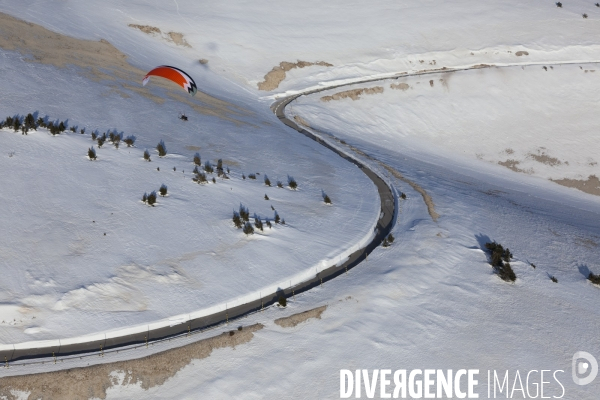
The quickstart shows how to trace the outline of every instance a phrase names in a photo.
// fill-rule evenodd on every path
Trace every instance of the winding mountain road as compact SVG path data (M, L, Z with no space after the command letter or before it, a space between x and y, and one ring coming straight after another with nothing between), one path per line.
M277 101L271 108L279 119L286 125L329 149L339 156L356 165L377 187L381 207L381 211L371 241L364 247L350 254L345 262L339 265L330 266L321 270L312 278L290 287L266 294L261 294L260 298L237 306L197 318L180 319L169 325L161 324L155 328L150 324L142 329L133 329L129 332L125 329L122 334L109 335L102 333L80 338L49 340L40 342L9 345L0 345L0 360L8 365L13 362L26 363L32 359L59 358L78 356L86 353L99 354L129 347L142 346L152 342L189 334L193 331L198 331L217 326L260 310L277 302L280 296L290 297L321 285L325 282L345 273L362 262L376 247L380 245L392 229L395 219L397 200L391 187L371 169L356 158L336 148L286 117L285 108L288 104L303 94L297 94ZM315 91L310 91L304 94L309 94Z
M101 333L80 338L50 340L33 343L28 343L0 345L0 360L8 365L13 362L28 363L31 359L62 358L86 354L100 354L130 347L143 346L149 343L186 335L193 331L198 331L217 326L260 310L277 302L280 296L290 297L311 289L342 274L361 263L380 244L393 228L397 212L397 200L391 187L376 172L350 152L346 152L318 135L306 129L287 117L285 113L286 106L299 97L340 87L410 76L454 72L472 69L517 67L543 64L543 63L494 65L480 65L450 69L440 69L398 74L391 76L371 78L313 89L279 99L270 107L282 123L331 150L335 154L354 164L372 180L378 191L381 211L372 239L366 246L352 253L344 263L331 266L320 271L311 278L295 285L266 294L261 294L260 298L229 308L196 318L181 316L173 324L151 323L146 326L136 327L114 334ZM544 65L579 64L591 64L599 61L573 62L544 63Z

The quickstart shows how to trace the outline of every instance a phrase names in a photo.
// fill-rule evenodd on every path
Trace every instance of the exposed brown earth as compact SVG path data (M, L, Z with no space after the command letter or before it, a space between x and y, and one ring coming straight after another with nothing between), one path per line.
M406 83L399 83L397 84L391 84L390 87L391 88L393 89L405 91L409 89L411 87Z
M160 34L162 33L160 29L156 27L154 27L147 25L129 24L128 26L139 30L147 34Z
M564 186L575 188L587 193L600 196L600 179L594 175L590 175L587 180L564 179L556 180L551 180L554 182Z
M323 306L289 316L277 319L273 322L278 325L282 327L287 328L294 327L301 323L306 321L311 318L320 319L323 312L327 309L327 305Z
M297 115L293 117L295 118L294 119L297 123L306 127L310 127L310 124L305 120L301 117Z
M267 91L271 91L278 88L279 84L286 78L286 72L287 72L295 68L302 68L315 65L319 66L332 67L333 65L329 63L323 61L313 62L299 61L295 63L285 62L286 61L279 63L279 66L276 66L269 72L264 76L264 81L258 83L257 85L259 90Z
M129 24L128 26L141 31L144 33L152 35L159 35L166 40L174 43L177 45L187 47L191 47L184 38L183 34L176 32L170 32L163 34L159 28L147 25Z
M377 87L368 88L354 89L336 93L330 96L325 96L321 97L321 100L327 102L333 100L338 100L347 98L351 98L353 100L359 100L361 95L366 94L378 94L384 92L384 88L380 86L375 86Z
M527 56L530 54L526 51L517 51L515 54L515 55L520 57L521 56Z
M520 163L520 161L512 159L509 159L505 161L499 161L498 164L505 167L510 169L516 172L531 173L534 171L530 170L524 170L517 167Z
M380 165L390 172L393 176L402 181L409 184L411 187L421 195L427 207L428 212L430 216L434 222L438 219L440 215L436 212L434 203L431 197L424 189L414 182L406 178L398 171L392 167L384 163L380 162Z
M28 399L57 400L83 399L96 398L105 399L107 390L113 386L124 385L139 385L145 390L163 384L180 370L195 360L206 358L216 349L230 347L234 348L248 342L254 337L253 333L265 327L261 324L255 324L244 328L240 331L236 330L180 347L137 359L97 365L32 375L25 375L0 378L0 397L10 400L15 400L19 398L17 392L29 393ZM116 378L116 373L124 374L123 382L119 382Z
M168 32L167 35L168 39L177 45L192 48L189 44L185 39L183 34L182 33L174 32Z
M528 153L528 157L538 162L551 166L557 166L563 164L560 160L554 157L547 156L549 155L541 149L538 149L538 150L537 154L533 153ZM568 166L568 162L564 162L567 164Z

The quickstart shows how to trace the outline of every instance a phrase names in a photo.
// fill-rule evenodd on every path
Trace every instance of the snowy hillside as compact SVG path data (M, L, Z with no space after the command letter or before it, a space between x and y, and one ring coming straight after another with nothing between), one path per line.
M97 392L110 398L340 398L340 369L480 369L483 382L488 371L564 370L560 377L568 399L596 399L600 380L580 387L571 380L571 358L576 351L588 351L600 359L600 287L587 280L590 273L600 274L600 226L598 108L600 8L588 1L550 2L484 1L266 2L47 1L0 1L0 118L34 112L79 129L54 136L44 127L25 135L8 128L0 129L0 322L0 342L6 344L99 332L151 321L221 303L330 262L370 234L380 211L378 193L369 179L352 164L282 124L269 108L276 99L305 90L347 84L298 98L287 107L286 115L376 170L401 194L393 245L375 251L351 272L290 300L286 309L275 307L239 321L239 325L264 324L235 345L213 346L201 357L143 367L107 367L83 384L45 374L59 399ZM194 97L157 78L142 88L143 73L160 64L177 65L194 77L200 92ZM248 237L233 226L232 215L242 204L263 221L279 215L287 222ZM484 247L491 240L510 248L516 281L508 284L496 276ZM214 165L221 158L230 175L200 186L191 180L195 152ZM5 376L86 366L88 359L64 364L14 367L3 371ZM105 143L100 149L90 135L95 131L136 136L135 147ZM323 306L326 311L291 328L274 323L274 319ZM104 363L155 353L151 347L96 359ZM169 193L150 208L140 197L165 184ZM27 378L2 390L33 394L37 380ZM197 336L203 339L238 327L237 322ZM163 139L169 153L161 159L154 148ZM298 182L298 190L276 187L291 178ZM86 158L91 145L97 149L97 161ZM558 396L561 388L554 384L545 395ZM480 398L488 398L484 385L479 387ZM331 196L334 205L325 205L323 195ZM182 112L190 118L186 123L176 117ZM152 162L142 159L148 148Z
M316 128L341 133L340 138L347 138L345 132L351 132L359 139L373 142L383 147L425 152L429 151L446 157L479 159L501 165L515 171L557 181L568 186L575 186L589 193L600 195L599 140L593 140L600 120L597 110L600 90L599 64L543 65L488 68L463 71L411 76L329 90L307 98L302 98L292 106L293 112L301 116L306 123Z
M106 60L99 79L87 79L87 73L97 67L84 60L82 67L58 67L28 62L29 52L53 64L56 48L24 49L20 52L3 51L3 92L11 102L3 102L3 116L37 112L36 118L48 115L51 122L66 121L68 126L77 127L77 134L68 130L54 137L44 127L25 135L8 128L2 130L2 221L1 243L4 277L0 336L5 343L75 336L142 323L219 304L327 263L370 234L379 213L375 187L358 169L309 140L282 128L269 110L248 110L247 103L233 104L201 94L193 99L156 78L143 90L139 81L127 81L139 71L132 67L126 72ZM268 219L274 227L248 237L233 226L232 216L241 206L248 207L252 223L255 212L265 225ZM194 153L200 153L202 166L208 161L216 168L218 158L229 171L227 181L209 173L207 185L193 183ZM101 149L91 137L94 131L100 136L106 132L136 137L135 146L129 149L123 141L117 150L108 140ZM144 193L158 190L162 184L168 186L168 197L159 197L156 207L149 207L140 202ZM161 139L166 143L168 155L161 159L154 148ZM98 160L90 162L86 154L95 145ZM180 110L191 116L187 123L176 119ZM146 63L150 68L165 61L158 57ZM152 162L143 161L144 149L150 149ZM323 193L334 199L334 206L324 204ZM293 178L298 184L298 190L288 188L288 180ZM68 37L72 46L86 46ZM274 223L277 214L286 225ZM270 188L264 184L265 176L272 182ZM61 38L47 45L60 46Z

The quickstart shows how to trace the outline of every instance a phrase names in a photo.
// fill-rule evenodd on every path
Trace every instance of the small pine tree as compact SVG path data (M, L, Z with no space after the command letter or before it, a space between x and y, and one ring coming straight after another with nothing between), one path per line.
M254 216L255 222L255 226L256 228L261 230L262 233L263 229L263 224L261 220L256 215Z
M286 298L282 295L280 295L278 299L278 303L281 307L285 307L287 306L287 302Z
M199 184L208 182L205 174L200 172L197 172L194 178L192 178L193 181Z
M295 178L290 178L288 181L288 185L292 190L296 190L297 188L297 182L293 179Z
M269 200L269 196L268 198L267 194L265 194L264 197L265 200Z
M94 142L97 138L97 134L96 132L92 132L91 135L92 140L94 140Z
M223 170L223 164L222 159L218 159L217 164L217 171L219 176L221 176L222 175L224 171Z
M279 224L281 220L279 215L276 213L275 212L274 222L277 224Z
M516 279L516 275L510 266L509 262L503 261L512 258L512 255L508 249L505 250L502 245L495 242L490 242L485 244L486 249L490 250L491 254L491 264L494 269L500 278L506 281L510 281L514 282Z
M80 134L85 134L85 128L83 128L80 130Z
M600 274L598 274L598 275L591 272L590 272L588 276L588 280L594 284L599 285L600 285Z
M243 220L243 221L248 222L249 220L249 210L242 205L240 205L239 212L239 214Z
M252 226L249 222L245 222L247 223L244 226L243 231L247 236L253 234L254 234L254 230Z
M245 180L246 178L246 177L243 173L242 175L242 179Z
M393 235L391 233L383 240L382 245L384 247L389 247L393 243L394 239Z
M37 126L36 128L35 120L32 114L30 112L26 117L24 121L24 126L25 124L26 129L32 129L36 130Z
M241 229L243 225L242 220L240 217L240 215L234 211L232 219L235 227L239 229Z
M101 148L105 142L106 138L105 136L100 136L102 137L98 137L97 142L98 147Z
M213 173L214 171L214 169L209 161L206 161L204 167L205 172L209 173Z
M193 160L194 164L197 166L201 166L201 158L199 153L195 153Z
M156 147L156 151L157 150L160 157L162 157L166 156L167 152L167 150L163 140L161 140Z
M282 225L285 225L286 224L285 219L282 219L281 222Z
M162 184L159 190L160 195L163 197L165 197L167 194L167 186L163 184Z
M38 117L37 122L36 121L37 126L45 127L46 124L45 123L43 118L42 117Z
M71 132L75 133L77 131L76 127L73 126L69 128Z
M271 186L271 182L267 176L265 174L265 178L264 181L265 185L270 187Z
M64 132L66 129L66 127L63 121L61 121L58 127L59 132Z
M127 136L123 141L126 143L127 147L132 147L134 145L136 138L135 136L131 135L129 136Z
M21 122L19 118L17 117L13 119L13 125L14 132L18 132L20 130L21 126Z
M149 162L151 161L150 156L150 154L148 150L146 149L144 152L143 156L145 160L149 161Z
M97 158L95 150L92 145L92 147L88 149L88 158L91 160L96 160Z
M324 203L327 204L332 204L331 200L328 195L325 195L324 198Z
M266 226L270 229L272 228L272 224L271 223L267 218L266 222Z
M406 199L406 195L403 191L403 193L401 193L401 197L404 201Z
M554 283L558 283L558 281L556 277L555 276L551 276L550 278Z
M283 185L281 181L277 181L277 187L282 188L283 188Z
M254 180L256 179L256 175L254 174L250 174L249 173L248 178Z
M156 204L157 197L156 193L157 192L153 191L147 196L147 201L149 205L154 206L155 202Z

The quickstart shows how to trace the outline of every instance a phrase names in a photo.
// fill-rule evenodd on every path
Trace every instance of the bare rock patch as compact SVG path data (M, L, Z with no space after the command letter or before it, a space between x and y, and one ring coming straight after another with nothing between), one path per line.
M353 100L359 100L361 95L366 94L378 94L384 92L384 88L380 86L370 88L354 89L336 93L330 96L325 96L321 97L321 100L327 102L333 100L338 100L347 98L351 98Z
M595 175L590 175L587 180L566 179L562 179L556 180L552 179L552 181L561 185L577 189L589 194L600 196L600 179Z
M257 84L259 90L267 91L271 91L278 88L279 84L286 78L286 72L287 72L295 68L304 68L310 66L317 66L332 67L332 64L322 61L313 62L299 61L295 63L282 61L279 66L275 66L272 70L265 75L263 81Z
M406 83L399 83L397 84L391 84L390 87L391 88L393 89L405 91L409 89L411 87Z
M287 328L294 327L303 322L311 318L315 318L320 319L322 314L326 309L327 305L323 306L289 316L277 319L273 322L278 325L282 327Z
M214 349L230 347L234 348L239 345L247 343L254 337L253 333L265 327L261 324L254 324L237 331L225 332L220 335L183 346L137 359L70 369L38 374L16 376L0 378L0 396L5 399L14 400L20 398L18 392L29 393L28 399L60 399L64 400L96 398L105 399L107 388L119 385L138 385L146 390L163 384L192 361L209 357ZM123 380L119 382L114 374L124 374Z

